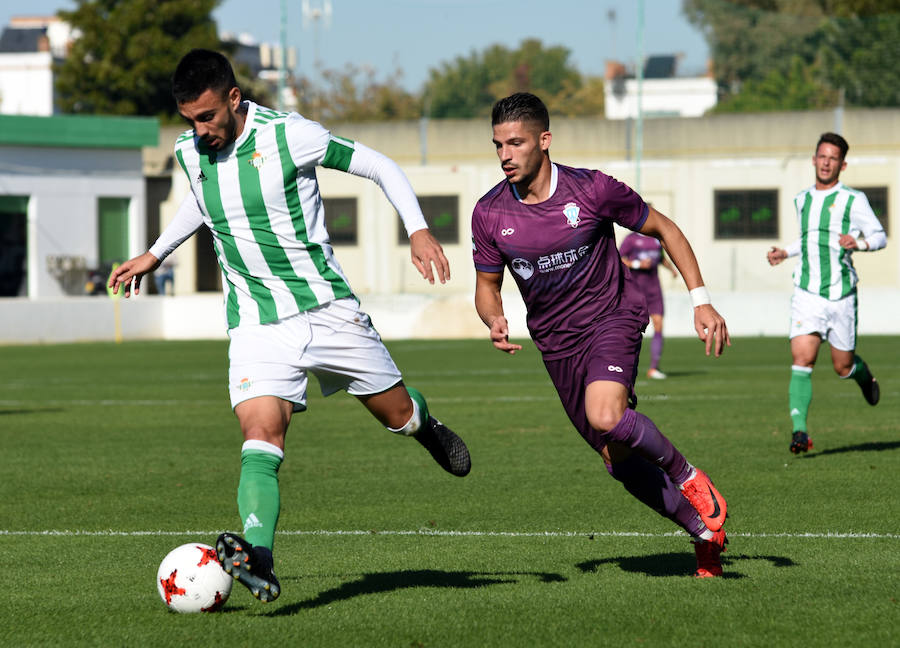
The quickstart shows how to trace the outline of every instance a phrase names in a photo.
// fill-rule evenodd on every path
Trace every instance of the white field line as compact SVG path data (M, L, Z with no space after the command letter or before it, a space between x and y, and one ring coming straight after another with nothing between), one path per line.
M504 531L465 531L420 529L418 530L283 530L275 533L285 536L427 536L452 537L570 538L575 537L638 537L653 538L686 537L685 533L680 531L657 533L618 531L548 531L526 532ZM222 530L190 531L135 530L131 531L103 530L0 530L0 536L26 536L30 537L49 536L126 537L159 536L217 536ZM772 538L805 539L900 539L900 534L893 533L841 532L729 532L729 536L759 539Z

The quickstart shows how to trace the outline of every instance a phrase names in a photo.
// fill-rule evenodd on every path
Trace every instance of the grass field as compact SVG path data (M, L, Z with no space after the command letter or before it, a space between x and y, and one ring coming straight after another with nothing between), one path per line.
M235 501L240 435L225 392L225 342L159 342L0 348L0 544L4 579L0 597L0 645L207 646L794 646L900 645L900 436L897 423L900 376L900 338L867 336L858 346L882 384L882 403L867 407L855 385L835 378L824 351L815 374L810 427L816 450L798 458L788 453L790 422L787 415L788 345L784 339L738 339L721 359L706 358L697 340L668 340L664 359L669 381L639 381L640 406L693 462L709 471L730 504L724 579L693 580L693 546L675 527L630 497L569 425L533 345L513 358L493 351L487 341L400 341L389 345L408 382L427 394L432 411L466 439L473 457L473 473L461 480L442 472L419 445L381 429L352 398L339 394L324 400L312 386L309 411L294 418L280 475L283 505L276 554L283 595L263 606L237 584L224 611L209 616L168 613L155 592L156 565L172 547L190 541L212 542L221 529L239 530Z

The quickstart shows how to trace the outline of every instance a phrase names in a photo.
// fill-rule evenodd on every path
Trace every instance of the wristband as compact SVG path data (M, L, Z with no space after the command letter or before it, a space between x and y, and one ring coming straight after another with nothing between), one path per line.
M710 304L711 302L709 293L705 286L700 286L689 291L689 292L693 307L696 308L702 305Z
M864 238L856 239L856 248L861 251L867 251L869 248L869 244Z
M630 262L630 267L633 269L639 269L641 265L641 264L640 260L635 259Z

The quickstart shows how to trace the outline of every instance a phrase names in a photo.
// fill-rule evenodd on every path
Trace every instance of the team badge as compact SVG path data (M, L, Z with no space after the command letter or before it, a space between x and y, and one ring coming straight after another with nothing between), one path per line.
M251 157L248 161L249 164L258 170L259 170L264 163L265 158L259 151L255 151Z
M579 214L581 209L573 202L569 202L564 207L563 211L568 223L572 228L576 228L580 222Z

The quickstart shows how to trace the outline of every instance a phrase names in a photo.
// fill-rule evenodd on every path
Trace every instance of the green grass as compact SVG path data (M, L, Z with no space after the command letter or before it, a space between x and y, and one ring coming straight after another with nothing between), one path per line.
M721 359L706 358L696 340L668 340L664 359L669 381L639 381L640 406L693 462L708 471L729 501L729 550L724 555L726 578L695 581L692 547L674 526L628 496L569 424L532 345L512 358L494 351L487 341L409 341L388 344L407 381L425 393L432 411L464 437L473 455L473 471L465 480L446 475L415 442L383 431L355 400L343 394L323 399L312 382L308 412L294 417L280 474L283 506L275 550L284 594L273 604L261 605L237 584L223 612L211 615L169 614L156 596L155 568L170 548L195 539L211 543L218 531L238 527L235 497L241 439L225 391L226 345L220 342L157 342L0 348L0 544L5 580L0 596L0 645L528 646L645 645L686 646L897 645L900 640L900 439L897 434L900 339L868 336L858 346L882 384L882 403L870 409L855 385L835 378L825 348L815 373L810 427L816 450L803 457L790 456L787 400L790 355L784 339L738 339Z

